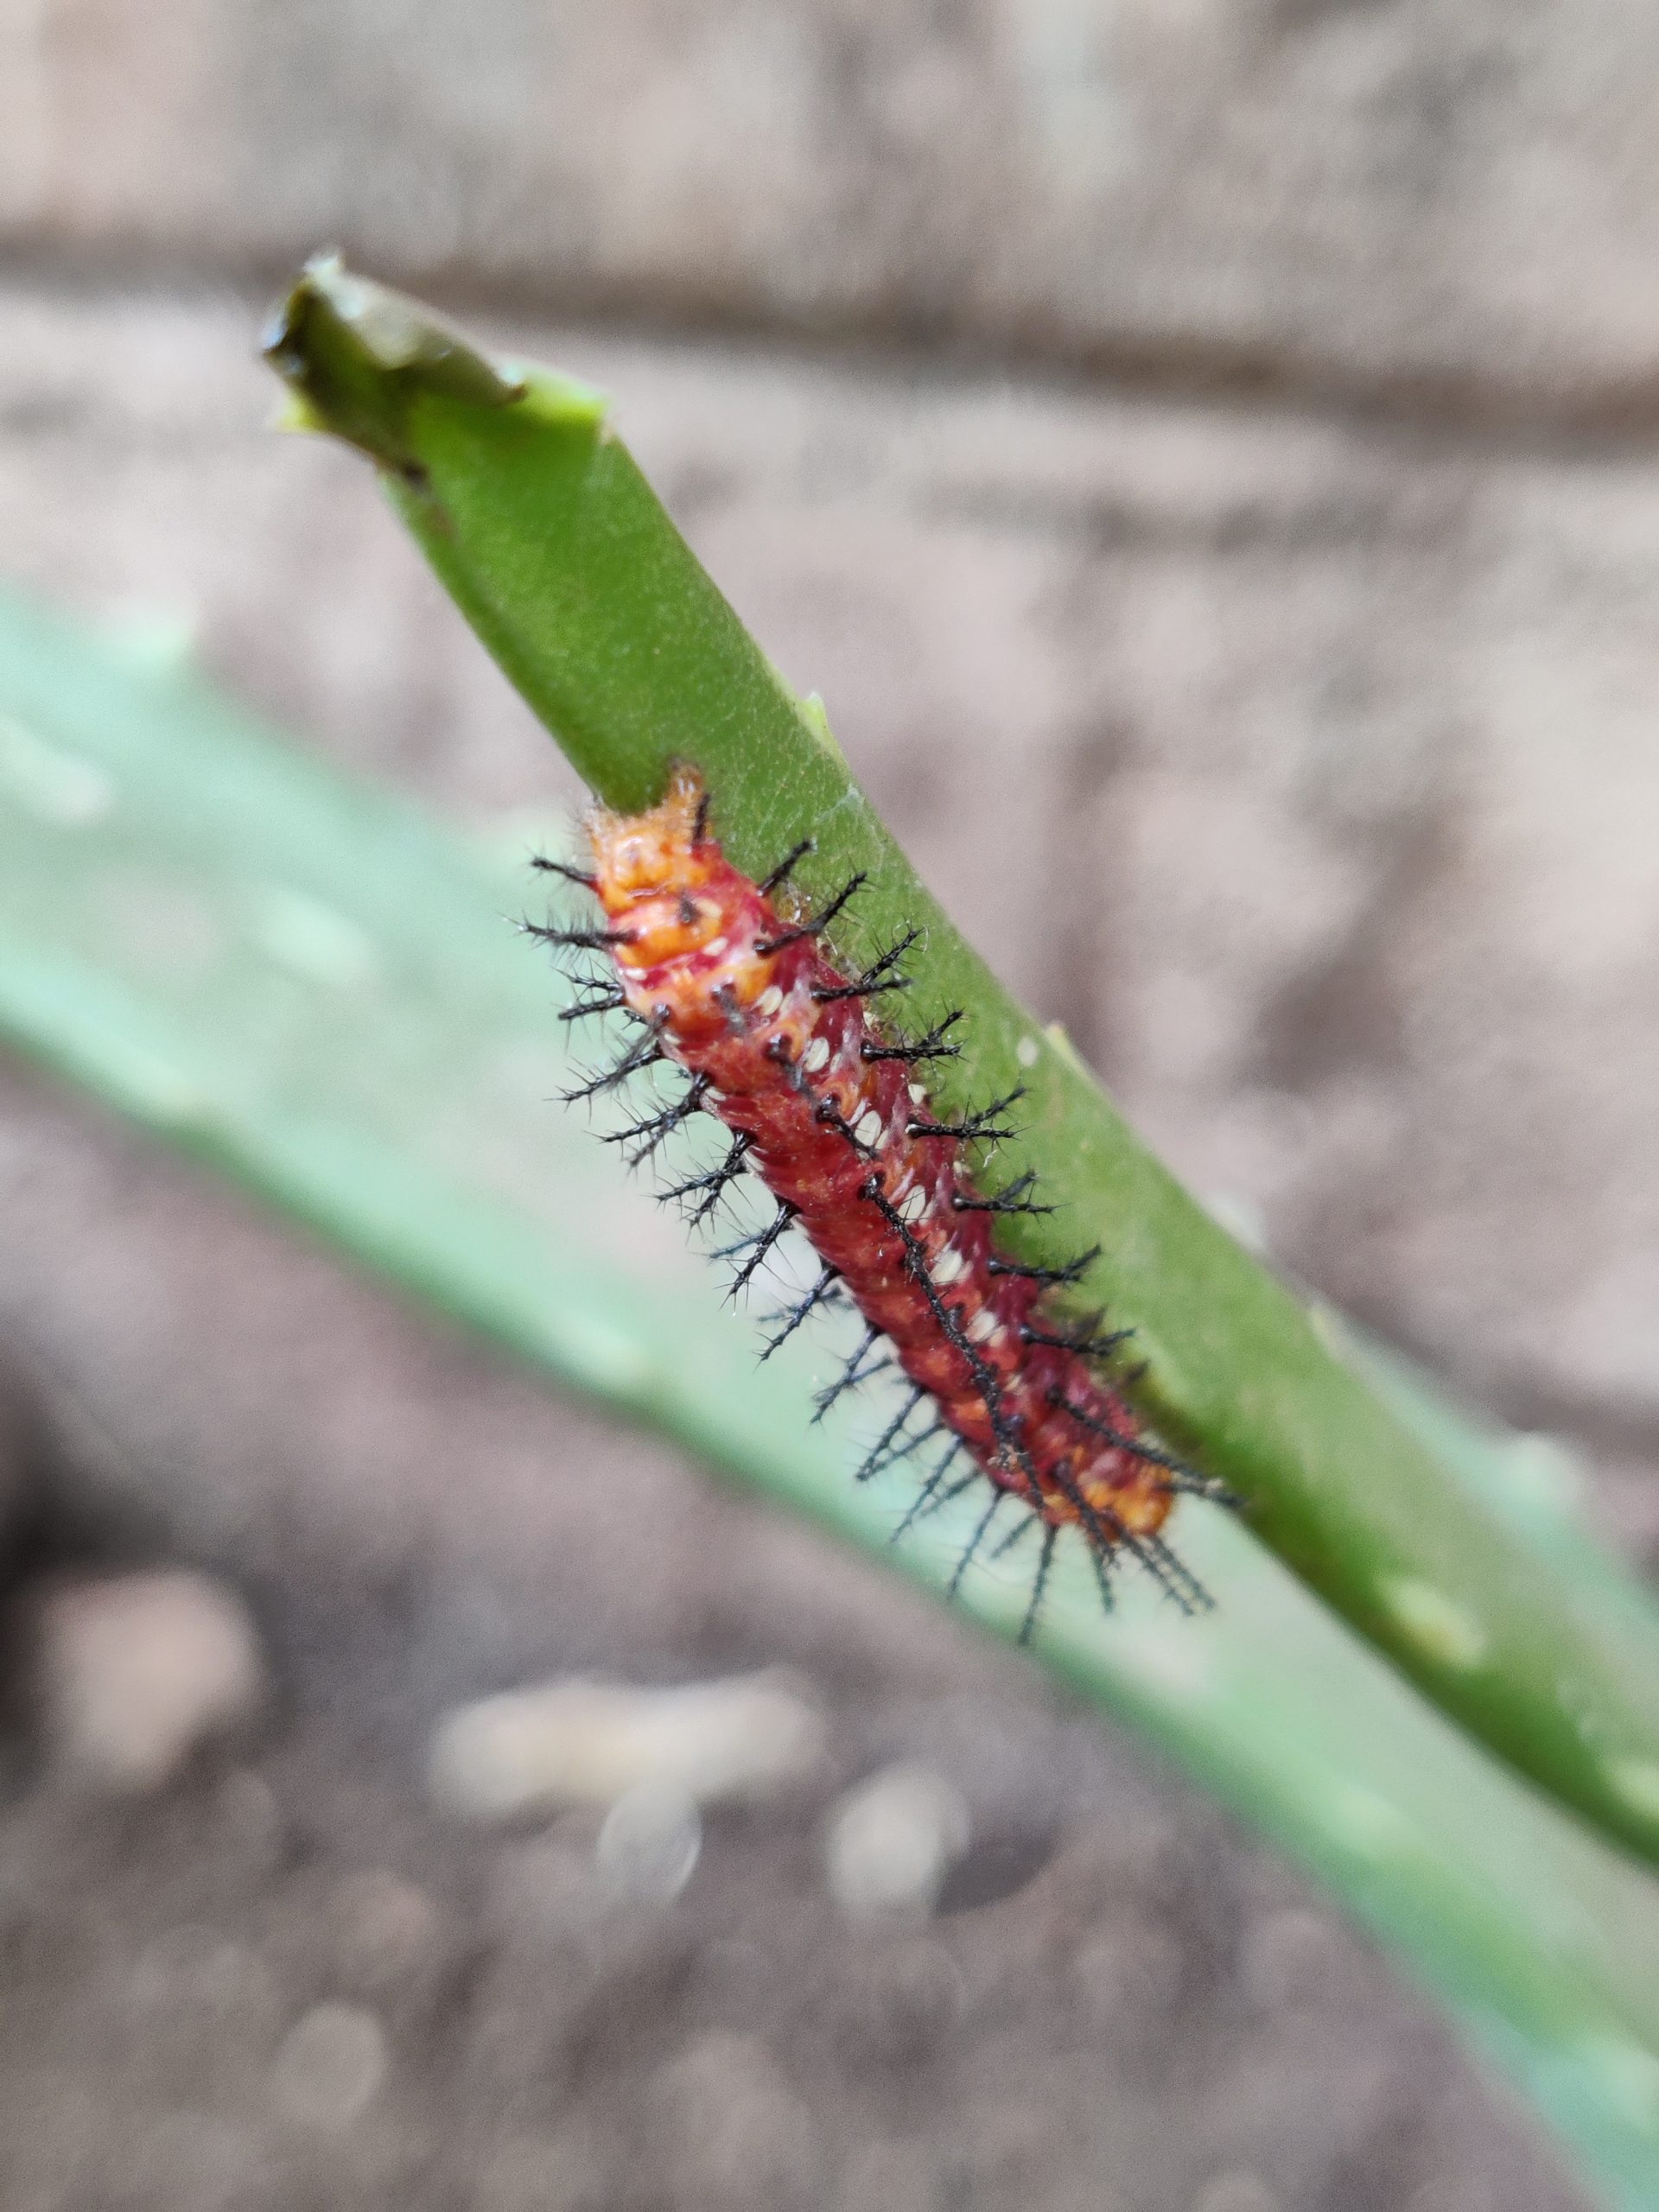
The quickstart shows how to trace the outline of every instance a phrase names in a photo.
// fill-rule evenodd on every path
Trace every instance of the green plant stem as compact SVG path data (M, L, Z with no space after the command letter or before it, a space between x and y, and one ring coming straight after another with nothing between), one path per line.
M836 944L853 961L918 924L918 1004L967 1007L969 1046L940 1087L957 1104L1026 1085L1025 1131L1009 1152L1065 1205L1059 1221L1021 1224L1026 1256L1061 1262L1096 1235L1104 1247L1080 1294L1134 1331L1147 1370L1135 1399L1162 1435L1241 1495L1252 1533L1445 1712L1582 1816L1649 1860L1659 1859L1659 1636L1650 1613L1613 1619L1513 1535L1322 1338L1316 1318L1200 1210L1135 1137L1058 1033L1043 1031L1004 991L927 894L855 782L817 706L792 696L685 545L588 388L540 369L486 362L423 311L327 262L311 266L289 300L268 350L295 396L296 421L345 436L373 456L406 523L475 629L599 796L624 810L654 800L676 756L696 761L715 795L716 827L742 866L760 874L805 833L817 838L810 881L827 888L862 870L870 880Z

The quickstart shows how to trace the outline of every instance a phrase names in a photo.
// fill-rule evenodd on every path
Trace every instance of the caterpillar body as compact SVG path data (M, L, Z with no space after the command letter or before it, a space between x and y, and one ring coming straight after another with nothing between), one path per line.
M1040 1208L1028 1177L989 1192L969 1165L977 1147L1012 1134L1003 1119L1021 1093L952 1120L932 1105L924 1071L955 1052L952 1015L918 1039L899 1038L874 1016L903 986L905 939L860 975L845 974L825 953L824 931L861 883L857 878L815 916L777 896L804 843L761 883L745 876L709 834L708 798L696 771L679 766L660 804L636 817L597 810L587 821L591 869L539 861L594 893L604 917L598 930L526 925L543 941L606 957L614 977L590 982L567 1017L626 1011L639 1026L619 1064L573 1096L607 1088L664 1059L686 1071L690 1086L676 1103L618 1133L642 1159L691 1113L714 1114L732 1138L724 1160L673 1190L697 1221L710 1219L732 1179L752 1171L776 1199L776 1213L744 1246L725 1248L747 1282L789 1229L804 1233L822 1264L818 1281L785 1316L769 1352L821 1305L848 1300L864 1320L866 1337L839 1381L820 1395L819 1410L870 1374L894 1368L906 1385L902 1406L858 1471L860 1479L940 1443L903 1528L978 1482L989 1485L984 1510L951 1580L952 1594L1005 1509L1018 1509L1017 1526L997 1536L992 1556L1035 1533L1040 1544L1021 1640L1034 1630L1060 1532L1078 1531L1109 1603L1109 1566L1125 1554L1139 1560L1189 1610L1209 1602L1161 1534L1178 1495L1225 1496L1217 1485L1147 1439L1130 1405L1098 1369L1122 1341L1095 1323L1071 1328L1046 1316L1049 1293L1080 1274L1094 1254L1059 1269L1025 1265L998 1249L998 1217Z

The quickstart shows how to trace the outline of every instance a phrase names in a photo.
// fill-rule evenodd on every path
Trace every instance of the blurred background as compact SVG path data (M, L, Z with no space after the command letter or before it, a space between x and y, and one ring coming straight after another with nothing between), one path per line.
M253 358L264 309L300 258L322 245L601 385L677 520L792 684L823 694L845 752L931 883L1004 976L1076 1042L1174 1166L1242 1231L1516 1424L1567 1440L1602 1529L1659 1565L1659 280L1653 22L1627 0L1566 9L1469 0L0 0L0 571L128 635L186 638L213 675L316 745L492 836L574 804L574 785L344 451L269 435L275 388ZM1167 1774L963 1624L441 1330L19 1063L0 1060L0 1326L18 1377L0 1446L0 1547L15 1660L0 1812L0 2212L830 2207L854 2212L1565 2212L1585 2202L1553 2145L1334 1910ZM652 1688L783 1669L760 1690L711 1689L715 1733L758 1709L793 1749L688 1839L645 1821L635 1911L615 1906L629 1835L583 1809L533 1822L461 1821L426 1770L443 1716L492 1692L587 1673ZM894 1904L860 1888L859 1850L901 1834L944 1869Z

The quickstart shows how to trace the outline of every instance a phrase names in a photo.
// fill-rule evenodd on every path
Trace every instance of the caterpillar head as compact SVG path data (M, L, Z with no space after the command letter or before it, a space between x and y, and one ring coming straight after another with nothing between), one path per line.
M596 810L587 822L599 898L610 920L628 932L625 964L639 970L697 953L721 929L719 902L701 896L719 862L719 850L704 835L707 808L703 785L695 768L678 763L671 772L668 790L658 805L634 817Z

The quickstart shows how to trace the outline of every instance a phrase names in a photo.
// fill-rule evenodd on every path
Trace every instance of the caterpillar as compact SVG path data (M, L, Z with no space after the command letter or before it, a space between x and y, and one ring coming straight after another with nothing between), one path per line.
M838 1380L818 1395L817 1414L874 1374L897 1371L903 1402L855 1473L860 1480L943 1443L896 1535L979 1482L989 1495L949 1585L952 1597L1005 1509L1020 1508L1019 1523L995 1543L994 1558L1036 1532L1041 1545L1020 1640L1035 1632L1059 1535L1078 1531L1109 1606L1109 1567L1124 1554L1138 1560L1188 1611L1210 1602L1161 1534L1181 1493L1224 1497L1224 1488L1147 1439L1127 1399L1099 1371L1130 1333L1053 1319L1048 1294L1078 1280L1099 1248L1060 1268L1025 1263L1000 1249L996 1226L1007 1215L1042 1212L1029 1173L988 1191L969 1163L976 1150L1014 1134L1005 1119L1024 1091L950 1119L932 1104L925 1071L956 1052L957 1012L910 1039L876 1017L907 982L900 963L918 934L912 931L856 975L837 967L825 950L825 934L865 881L856 875L816 912L805 912L787 879L811 845L804 840L759 883L741 873L709 834L709 798L695 769L676 765L660 804L635 817L597 809L586 822L591 867L536 861L594 895L599 926L524 925L560 951L602 956L563 1018L625 1014L636 1027L617 1064L567 1096L592 1096L666 1061L690 1078L681 1096L612 1134L639 1165L692 1114L713 1114L730 1135L723 1158L667 1190L700 1225L711 1220L734 1178L756 1173L776 1202L765 1226L716 1255L736 1262L734 1288L751 1281L787 1230L803 1231L821 1263L817 1281L786 1312L763 1357L829 1302L851 1302L866 1332Z

